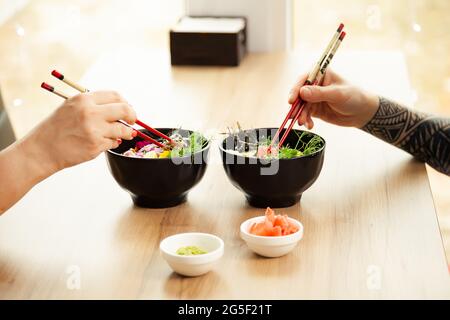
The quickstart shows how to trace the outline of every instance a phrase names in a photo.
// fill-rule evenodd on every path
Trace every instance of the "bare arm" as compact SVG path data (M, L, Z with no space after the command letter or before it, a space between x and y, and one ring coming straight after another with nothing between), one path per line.
M132 139L135 134L133 130L117 122L120 119L132 124L136 121L136 116L132 107L115 92L107 91L102 91L78 95L69 99L48 118L41 123L29 134L24 138L0 152L0 215L20 199L35 185L59 170L93 159L103 151L117 147L123 139Z
M37 144L31 143L32 139L26 139L10 146L0 153L0 170L1 174L0 185L0 214L3 213L17 201L23 197L33 186L52 174L57 171L49 159L45 159L43 150L39 150Z

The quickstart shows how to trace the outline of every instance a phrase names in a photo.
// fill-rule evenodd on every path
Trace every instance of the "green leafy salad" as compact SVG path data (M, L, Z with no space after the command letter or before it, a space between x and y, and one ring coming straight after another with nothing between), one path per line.
M294 146L288 144L278 149L276 142L271 146L273 140L269 137L263 137L257 141L253 138L245 134L242 140L242 134L234 134L235 144L235 149L231 151L232 153L247 157L254 157L264 159L290 159L310 155L320 150L324 145L324 140L319 136L305 131L299 134L295 131L291 131L296 134L298 138Z

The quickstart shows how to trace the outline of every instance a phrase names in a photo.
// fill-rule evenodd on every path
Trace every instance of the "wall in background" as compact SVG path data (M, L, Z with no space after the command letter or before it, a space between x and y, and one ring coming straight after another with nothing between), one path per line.
M1 25L5 22L13 15L24 7L28 4L30 0L0 0L0 25Z
M290 24L290 14L288 14L288 8L291 2L287 0L224 0L186 0L186 15L193 15L235 16L246 16L248 20L248 50L254 52L266 52L287 50L289 44Z

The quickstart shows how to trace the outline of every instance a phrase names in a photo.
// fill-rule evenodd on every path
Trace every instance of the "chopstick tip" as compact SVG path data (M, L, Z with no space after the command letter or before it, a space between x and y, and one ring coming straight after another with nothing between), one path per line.
M342 32L340 35L339 40L342 41L346 35L346 32Z
M61 80L65 79L64 78L64 76L56 70L53 70L51 74L55 77Z
M44 82L42 82L41 87L42 88L51 92L55 91L54 90L54 87L53 87L50 85Z
M337 31L340 32L343 30L344 26L343 22L342 24L341 22L340 24Z

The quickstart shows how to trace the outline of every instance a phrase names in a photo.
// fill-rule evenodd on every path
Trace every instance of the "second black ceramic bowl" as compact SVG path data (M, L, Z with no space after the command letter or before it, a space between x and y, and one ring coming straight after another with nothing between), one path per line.
M300 200L303 193L306 190L315 182L319 175L323 166L325 147L325 141L322 137L323 142L323 146L317 151L310 155L289 159L282 159L269 161L246 157L230 152L234 147L236 142L234 137L230 136L223 140L219 147L221 152L223 164L226 173L232 184L244 193L250 205L257 207L285 207L292 206ZM276 128L260 128L251 130L251 134L256 134L258 140L263 137L271 136L276 132ZM285 145L295 146L299 136L304 132L301 130L292 130L288 136ZM304 138L305 143L316 134L308 133Z
M114 178L121 187L130 193L134 203L139 206L153 208L159 208L175 206L185 201L189 190L201 180L207 167L207 159L209 151L209 143L200 151L192 155L179 158L150 159L142 158L133 158L122 155L122 153L135 146L136 142L143 139L137 137L129 141L123 140L122 144L117 148L106 152L106 157L109 168ZM185 130L177 130L182 136L188 136L193 131ZM158 131L167 134L175 129L159 128ZM145 130L140 130L153 138L157 138L152 134Z

